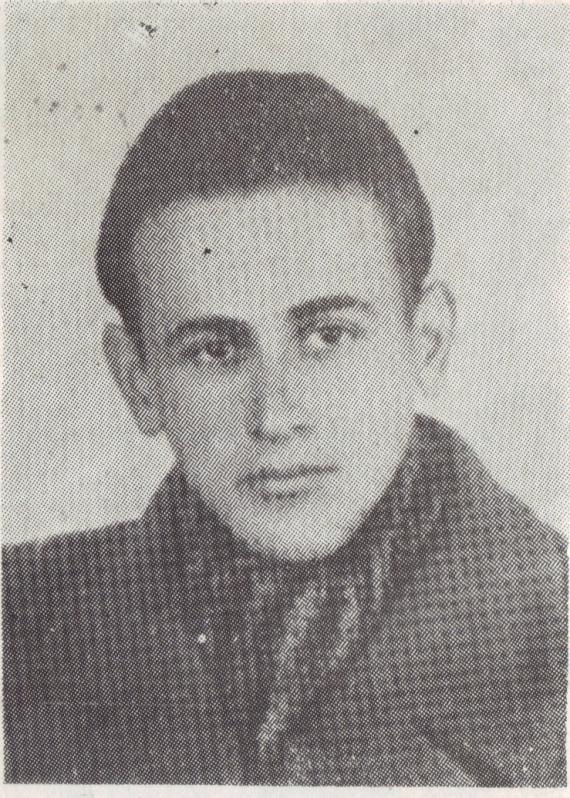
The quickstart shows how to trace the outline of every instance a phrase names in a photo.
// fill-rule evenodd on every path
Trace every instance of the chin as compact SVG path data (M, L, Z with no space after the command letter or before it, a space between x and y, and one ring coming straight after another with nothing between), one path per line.
M323 559L331 555L349 541L356 529L356 524L340 527L325 527L308 521L297 530L289 524L284 529L280 524L262 525L234 526L234 534L241 539L253 550L259 554L268 558L293 562L307 562L313 560ZM306 533L311 530L310 536Z

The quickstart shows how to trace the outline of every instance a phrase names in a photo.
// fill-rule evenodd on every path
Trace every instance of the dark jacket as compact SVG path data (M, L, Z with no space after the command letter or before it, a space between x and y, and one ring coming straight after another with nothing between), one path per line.
M140 520L6 549L3 562L6 781L14 782L246 783L561 786L565 783L566 603L566 552L563 540L493 481L461 438L438 422L419 416L407 455L389 488L349 543L325 560L298 565L262 560L233 538L190 490L177 468L170 473Z

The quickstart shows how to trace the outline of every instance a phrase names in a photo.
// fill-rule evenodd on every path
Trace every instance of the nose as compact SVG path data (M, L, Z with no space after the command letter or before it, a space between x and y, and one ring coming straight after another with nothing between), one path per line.
M249 432L254 439L271 443L284 443L296 436L306 435L310 430L310 426L304 415L298 384L299 375L293 364L288 362L282 357L271 362L261 359L252 376L252 402Z

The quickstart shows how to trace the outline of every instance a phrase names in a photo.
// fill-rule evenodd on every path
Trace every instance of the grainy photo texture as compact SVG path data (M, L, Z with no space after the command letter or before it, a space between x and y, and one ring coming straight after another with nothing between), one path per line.
M12 783L390 785L557 787L565 785L566 684L567 322L564 311L567 208L568 14L564 8L493 7L136 5L12 4L7 29L5 317L3 637L5 780Z

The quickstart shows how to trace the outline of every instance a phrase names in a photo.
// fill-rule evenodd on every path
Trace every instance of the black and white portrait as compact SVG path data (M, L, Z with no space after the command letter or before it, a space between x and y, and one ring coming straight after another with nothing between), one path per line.
M5 782L39 784L565 787L566 781L568 430L568 11L562 6L136 4L11 4L6 32L4 276L3 651Z

